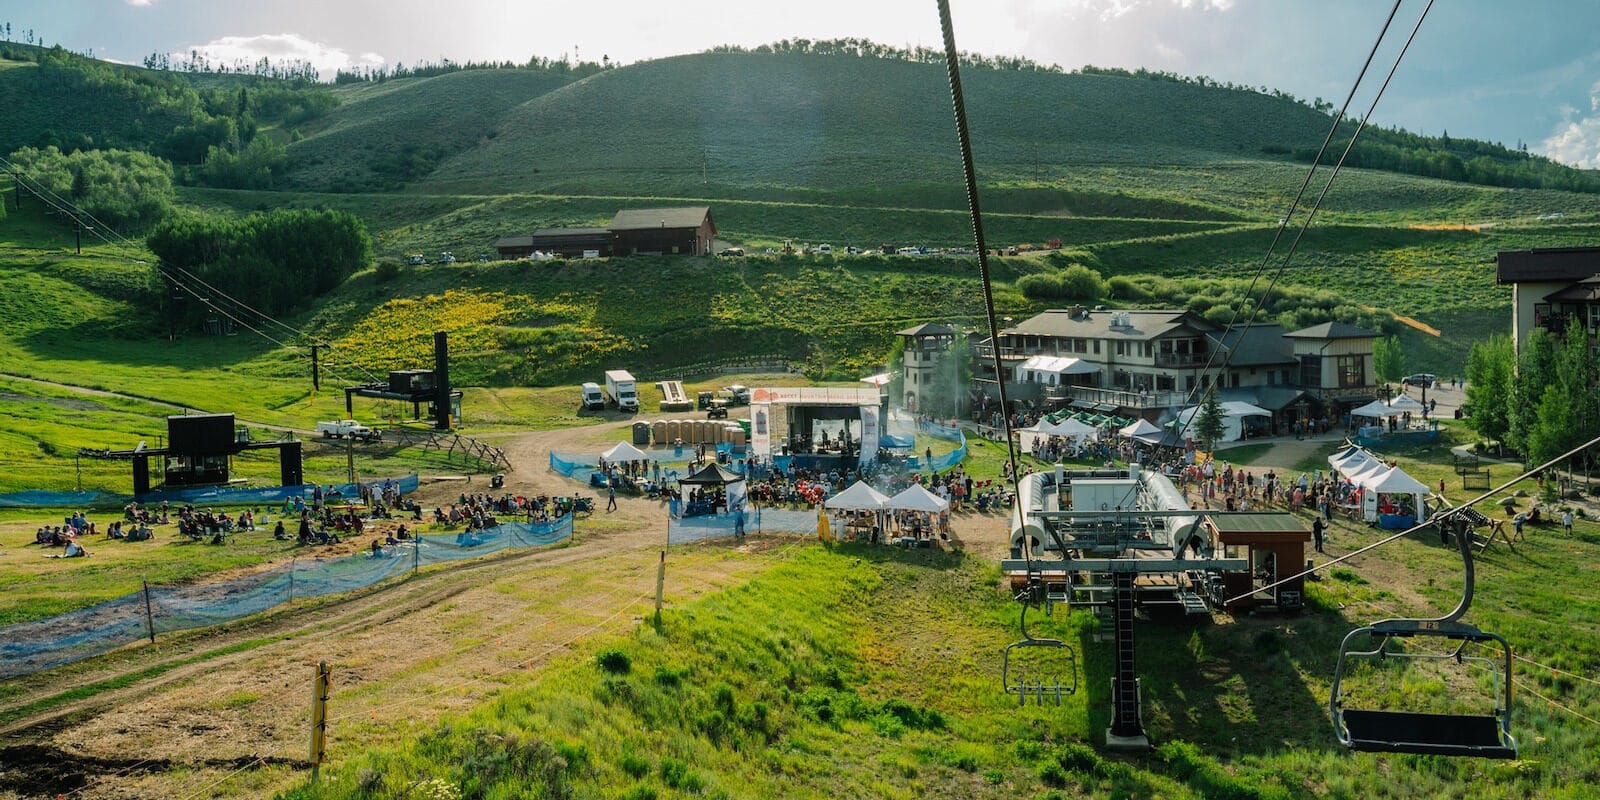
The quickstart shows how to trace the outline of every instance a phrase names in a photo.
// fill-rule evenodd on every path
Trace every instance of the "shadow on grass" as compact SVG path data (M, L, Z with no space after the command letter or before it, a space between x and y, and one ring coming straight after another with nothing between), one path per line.
M959 569L968 559L967 553L960 550L947 551L936 547L928 548L907 548L893 545L856 542L843 542L831 546L835 553L858 557L873 564L894 563L943 570Z
M1353 626L1339 613L1309 609L1299 616L1245 618L1223 625L1150 619L1143 611L1135 627L1135 666L1141 680L1142 722L1153 745L1176 740L1191 742L1211 756L1221 758L1266 754L1287 750L1331 750L1337 747L1327 719L1326 698L1314 694L1303 676L1308 673L1332 676L1342 636ZM1080 639L1083 650L1090 731L1099 744L1110 724L1114 642L1094 642L1092 625Z

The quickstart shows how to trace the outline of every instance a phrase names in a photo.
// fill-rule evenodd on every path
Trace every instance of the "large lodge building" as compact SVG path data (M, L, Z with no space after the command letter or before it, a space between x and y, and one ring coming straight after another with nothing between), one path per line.
M1336 321L1289 332L1276 324L1254 324L1229 331L1191 312L1170 310L1108 310L1077 308L1046 311L999 332L1001 371L1009 399L1037 407L1071 407L1164 422L1180 409L1195 404L1214 379L1221 399L1247 402L1273 412L1275 425L1307 418L1338 419L1345 411L1378 398L1378 386L1373 361L1375 333ZM992 345L986 338L974 348L975 392L997 399Z

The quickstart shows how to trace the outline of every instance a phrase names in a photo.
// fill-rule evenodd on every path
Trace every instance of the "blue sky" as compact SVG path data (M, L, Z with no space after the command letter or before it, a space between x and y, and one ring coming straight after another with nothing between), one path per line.
M0 23L11 22L14 39L28 28L49 43L133 63L153 52L185 53L200 48L218 57L301 57L323 68L437 59L512 59L570 54L628 62L702 50L720 43L753 45L785 38L863 37L894 45L940 46L934 0L558 0L0 0ZM1027 57L1072 68L1085 64L1157 69L1285 90L1302 97L1342 101L1393 0L951 0L959 45L966 50ZM1600 169L1600 28L1600 3L1571 0L1437 0L1374 118L1378 123L1526 146L1568 163ZM1391 57L1426 1L1404 0L1392 31ZM1375 88L1387 64L1381 58L1371 84Z

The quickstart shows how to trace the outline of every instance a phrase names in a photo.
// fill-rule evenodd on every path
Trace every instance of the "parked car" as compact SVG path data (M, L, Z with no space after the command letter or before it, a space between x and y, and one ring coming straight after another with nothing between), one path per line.
M729 247L719 251L718 255L725 257L735 257L744 256L746 251L741 247Z
M1432 388L1438 383L1437 378L1434 374L1420 373L1407 376L1402 379L1402 383L1407 386L1413 386L1423 388Z
M713 406L707 410L707 419L726 419L728 416L728 409L724 406Z

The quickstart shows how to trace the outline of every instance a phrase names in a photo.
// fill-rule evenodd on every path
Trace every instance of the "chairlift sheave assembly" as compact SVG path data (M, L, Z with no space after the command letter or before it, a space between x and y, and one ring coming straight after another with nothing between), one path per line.
M1437 523L1445 530L1452 528L1463 562L1465 579L1462 599L1453 611L1434 619L1387 619L1352 631L1343 639L1330 693L1330 707L1335 734L1344 747L1361 752L1388 752L1463 757L1516 758L1518 746L1510 731L1512 654L1510 643L1499 634L1484 631L1460 620L1470 607L1474 591L1474 573L1470 519L1458 512ZM1489 714L1446 714L1348 708L1341 684L1353 664L1363 660L1410 659L1476 664L1488 668L1495 678L1496 708ZM1456 645L1447 652L1412 653L1389 647L1397 639L1443 639ZM1469 655L1467 649L1478 644L1496 648L1495 656ZM1360 650L1363 640L1374 643Z

